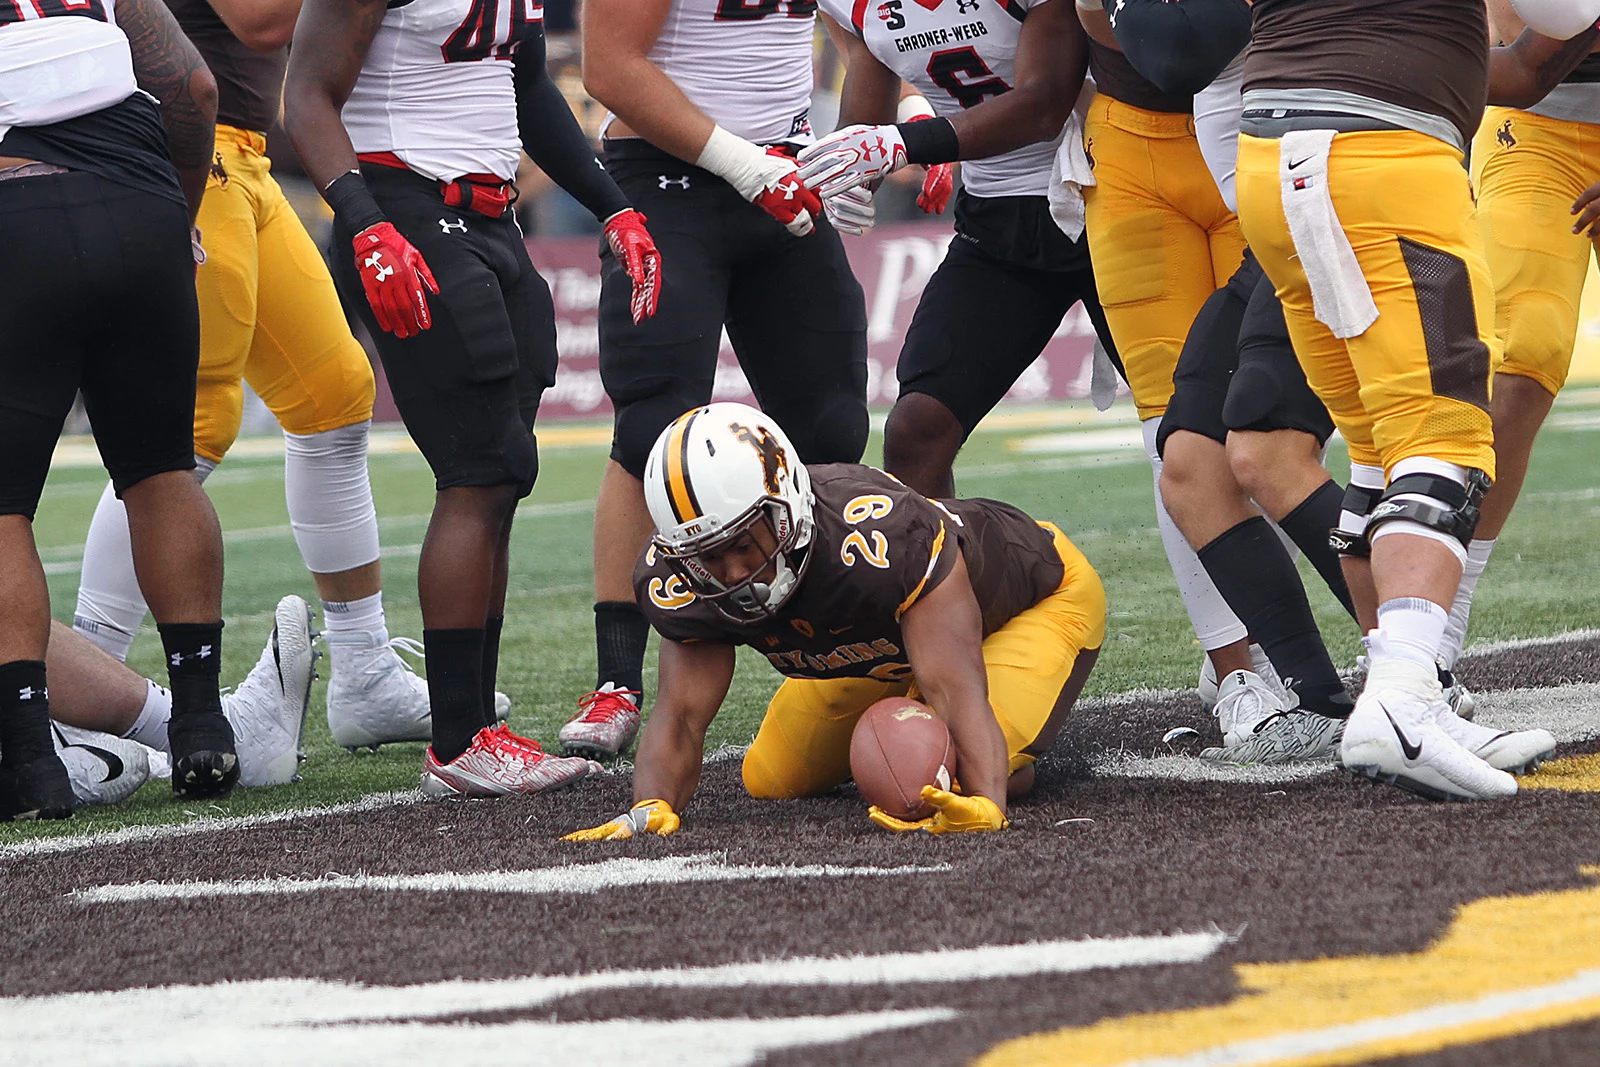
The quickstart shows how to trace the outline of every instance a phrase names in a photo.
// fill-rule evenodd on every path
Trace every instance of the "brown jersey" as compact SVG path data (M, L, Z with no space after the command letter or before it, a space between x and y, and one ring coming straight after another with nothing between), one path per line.
M711 603L695 597L671 566L648 546L633 572L637 599L647 619L663 637L679 641L751 645L785 675L809 678L862 677L896 680L910 676L899 620L902 613L948 578L960 551L980 606L985 637L1060 588L1065 572L1052 534L1013 506L984 498L932 502L879 470L855 464L808 465L814 496L814 529L806 571L797 589L775 617L749 622L731 620Z
M232 33L206 0L165 0L180 27L197 48L216 80L219 92L217 121L241 129L264 132L276 123L280 111L288 49L281 48L269 54L258 53L247 47Z
M1097 42L1091 37L1089 41L1089 67L1097 91L1117 101L1147 110L1166 113L1191 113L1193 109L1193 96L1167 93L1140 74L1122 52Z
M1488 86L1488 31L1484 0L1256 0L1253 9L1253 34L1245 65L1244 90L1331 89L1447 120L1460 134L1460 145L1469 144L1481 120Z

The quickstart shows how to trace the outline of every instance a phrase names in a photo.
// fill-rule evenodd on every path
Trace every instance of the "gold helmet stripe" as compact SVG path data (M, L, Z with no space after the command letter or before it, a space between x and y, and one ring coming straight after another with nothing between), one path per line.
M688 430L700 413L700 408L679 417L672 426L664 450L665 469L669 502L678 522L683 523L700 517L700 507L687 475Z

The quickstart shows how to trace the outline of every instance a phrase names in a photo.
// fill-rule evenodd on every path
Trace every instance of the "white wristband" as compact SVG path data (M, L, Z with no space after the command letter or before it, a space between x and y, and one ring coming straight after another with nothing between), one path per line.
M923 118L933 117L937 114L927 99L920 95L914 94L900 99L897 111L896 123L901 123Z
M773 160L761 147L735 135L715 125L695 164L721 177L731 185L747 200L754 200L767 186Z

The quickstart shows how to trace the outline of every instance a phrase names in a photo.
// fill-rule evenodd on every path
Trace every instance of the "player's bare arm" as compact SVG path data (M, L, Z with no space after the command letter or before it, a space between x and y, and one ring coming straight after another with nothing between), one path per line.
M566 839L578 841L621 840L645 833L670 834L678 828L681 812L695 792L700 778L707 729L719 710L731 682L735 664L735 648L729 644L685 643L663 638L660 651L660 679L657 699L640 738L633 776L634 807L629 812L600 825L568 835Z
M273 53L291 42L301 5L300 0L209 0L210 5L232 33L247 47L260 53Z
M340 118L340 111L353 89L371 43L385 14L385 0L309 0L302 8L295 30L284 92L284 127L301 162L319 190L325 190L336 179L359 168L356 154Z
M1566 42L1541 35L1530 29L1524 29L1510 45L1490 49L1489 105L1526 108L1538 103L1565 78L1593 51L1600 36L1600 26L1594 26Z
M585 90L614 113L622 125L611 127L611 136L636 134L662 150L689 161L695 161L706 146L715 124L690 101L681 89L647 58L655 43L671 5L670 0L587 0L582 9L582 63Z
M198 212L211 162L218 94L215 80L197 50L180 29L172 14L160 0L123 0L116 7L117 22L129 40L138 87L157 99L172 161L178 171L192 222Z
M963 790L967 795L988 797L1003 814L1006 807L1008 762L1006 740L989 702L986 669L982 653L982 615L963 559L958 555L955 566L943 582L904 612L900 620L907 655L918 686L927 703L945 718L956 746Z
M860 37L842 27L826 14L820 16L846 63L846 73L841 92L838 124L841 128L858 124L887 124L895 121L903 84L900 78L874 55Z

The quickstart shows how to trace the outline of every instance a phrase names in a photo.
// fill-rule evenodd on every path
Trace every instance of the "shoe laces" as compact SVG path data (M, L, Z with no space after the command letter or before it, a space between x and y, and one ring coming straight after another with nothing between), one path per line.
M498 756L514 756L525 759L531 754L537 759L546 755L538 741L513 733L505 723L501 722L493 726L483 728L474 739L474 747L486 748Z
M642 691L624 689L599 689L586 694L578 700L578 711L569 718L568 722L582 721L587 723L608 724L614 723L618 717L627 714L638 715L638 698L642 697Z

